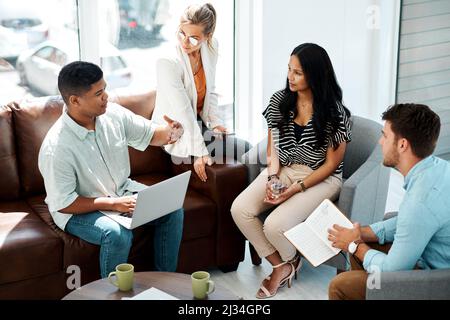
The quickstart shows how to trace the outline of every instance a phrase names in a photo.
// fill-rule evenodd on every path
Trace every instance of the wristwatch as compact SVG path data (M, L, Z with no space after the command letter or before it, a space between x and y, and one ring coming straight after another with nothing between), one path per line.
M305 192L307 188L306 187L303 180L298 180L296 183L300 185L301 191L301 192Z
M350 244L349 242L348 248L348 252L353 255L357 250L358 244L360 244L353 241Z

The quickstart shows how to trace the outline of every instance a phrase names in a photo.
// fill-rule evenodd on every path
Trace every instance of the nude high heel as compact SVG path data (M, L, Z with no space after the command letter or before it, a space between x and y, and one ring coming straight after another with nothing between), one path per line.
M302 262L301 256L300 254L296 254L296 256L288 262L292 264L295 270L295 280L297 280L297 274L299 270L302 266L303 260Z
M273 266L273 269L275 269L287 264L291 267L291 272L284 278L279 282L278 286L273 294L271 294L269 290L262 285L261 285L260 289L264 294L264 296L262 296L258 295L259 290L256 295L256 298L260 299L264 299L272 297L276 295L279 289L287 284L289 288L291 287L292 283L292 278L294 277L295 273L295 267L289 262L284 262L277 265Z

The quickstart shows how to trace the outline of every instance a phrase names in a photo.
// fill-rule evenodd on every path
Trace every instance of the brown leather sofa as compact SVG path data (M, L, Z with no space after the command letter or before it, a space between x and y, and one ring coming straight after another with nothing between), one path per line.
M44 200L45 190L42 177L38 169L37 160L40 146L48 130L61 114L63 103L60 97L46 97L0 107L0 299L59 299L69 292L66 282L72 274L67 272L70 265L80 266L82 285L99 278L99 247L63 232L54 224ZM184 204L185 214L183 235L179 256L178 272L189 273L193 271L217 267L225 271L235 270L244 257L245 241L233 222L229 210L234 199L247 185L247 171L246 166L236 163L207 167L208 180L204 184L193 173ZM131 177L143 183L150 185L182 172L192 169L192 165L174 165L169 157L161 148L150 147L143 153L130 148ZM129 261L134 264L137 271L152 270L152 229L148 225L134 229L134 239ZM151 115L155 92L142 95L115 97L117 102L148 119Z

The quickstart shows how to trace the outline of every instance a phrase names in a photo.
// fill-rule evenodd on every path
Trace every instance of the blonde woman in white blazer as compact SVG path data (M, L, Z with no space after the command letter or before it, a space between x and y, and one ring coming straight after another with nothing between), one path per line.
M184 129L184 133L176 144L165 147L165 150L173 156L183 158L194 156L194 170L202 181L206 181L207 177L205 169L206 164L213 165L208 149L217 151L219 149L233 150L233 148L221 147L225 143L231 143L236 144L234 137L225 137L225 142L212 138L218 142L210 145L212 133L204 133L209 130L213 130L217 134L226 134L227 130L224 126L218 110L218 96L215 90L215 77L218 54L218 41L213 38L216 22L216 12L211 4L205 4L201 6L195 5L189 6L182 15L177 33L178 41L173 55L158 60L156 68L157 74L157 93L155 107L152 118L157 122L162 122L163 116L167 115L181 123ZM247 150L249 147L247 143L241 142L244 147L238 148Z

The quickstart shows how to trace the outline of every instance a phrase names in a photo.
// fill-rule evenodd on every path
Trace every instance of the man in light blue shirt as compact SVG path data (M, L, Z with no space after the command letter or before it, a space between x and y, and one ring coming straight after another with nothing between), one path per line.
M380 141L384 158L383 162L385 166L396 168L405 178L404 185L406 192L396 217L364 227L355 222L353 230L334 225L329 232L329 239L334 246L352 254L352 271L343 273L333 279L329 287L329 299L364 299L368 273L419 269L435 269L450 268L450 187L450 163L431 155L435 148L440 129L440 117L424 105L412 104L399 104L391 107L382 115L385 122ZM366 244L377 242L381 246ZM371 247L380 248L376 251Z
M78 61L67 65L61 71L58 78L58 86L65 103L64 112L47 133L40 150L38 165L44 180L47 196L45 200L56 225L63 230L93 244L100 245L100 268L102 277L106 277L119 264L127 261L132 242L132 232L99 212L100 210L115 211L132 214L137 199L132 194L145 188L145 185L129 179L130 169L128 146L144 151L149 145L159 146L177 141L173 133L180 129L180 124L166 117L168 125L164 127L154 127L150 121L116 104L109 103L103 73L99 67L90 63ZM150 223L155 226L155 268L161 271L176 271L178 252L181 239L183 222L183 210L180 209Z

